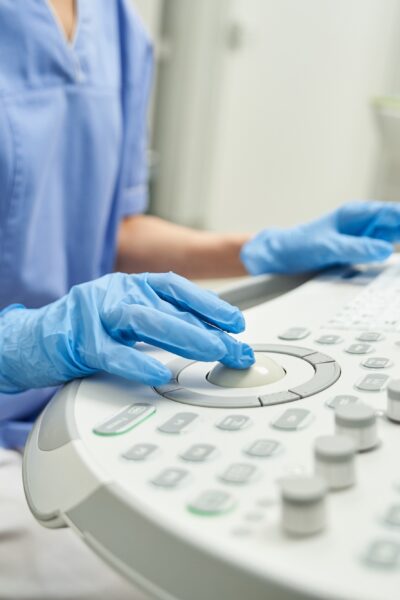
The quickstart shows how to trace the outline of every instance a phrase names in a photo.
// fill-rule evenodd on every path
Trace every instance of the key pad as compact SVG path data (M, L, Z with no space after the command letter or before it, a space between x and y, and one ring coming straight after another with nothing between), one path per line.
M123 457L129 460L138 461L143 461L149 458L157 449L157 445L149 443L143 443L135 445L122 455Z
M217 427L222 430L227 431L237 431L245 428L249 426L251 422L250 418L244 415L228 415L221 420L217 423Z
M198 414L187 412L178 413L169 419L162 425L158 428L160 432L171 434L179 434L181 433L198 418Z
M98 435L105 436L112 436L126 433L155 413L156 409L150 404L140 403L136 403L124 409L113 416L103 423L94 428L93 432Z
M241 463L236 463L231 465L221 474L220 479L224 482L234 484L244 484L249 482L253 478L256 471L255 466L247 464Z
M361 380L357 382L356 386L359 390L366 391L381 391L384 387L390 376L383 374L378 373L369 374L364 376Z
M278 453L282 449L282 445L278 441L271 439L261 439L254 441L251 445L246 448L245 453L250 456L260 458L270 457Z
M311 412L305 409L297 408L293 409L289 409L279 416L279 418L272 423L273 427L277 429L288 431L295 431L307 425L311 420L312 416Z
M181 456L184 460L192 462L203 462L209 459L216 451L215 445L207 444L195 444L186 450Z
M365 354L370 353L373 349L373 348L370 344L366 343L354 343L345 348L345 352L352 354Z
M184 469L176 468L168 468L159 473L152 481L153 484L159 487L166 488L174 488L178 486L188 475L188 471Z
M213 516L220 515L229 511L234 507L234 500L230 493L220 490L208 490L203 492L188 504L187 509L193 513L204 516Z

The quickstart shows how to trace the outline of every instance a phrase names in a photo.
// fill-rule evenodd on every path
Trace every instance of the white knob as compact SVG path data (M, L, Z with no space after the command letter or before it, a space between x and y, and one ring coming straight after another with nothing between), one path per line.
M335 415L336 435L342 435L351 437L355 442L357 451L362 451L371 449L378 445L377 421L374 409L362 403L356 403L345 406L341 406L336 409Z
M301 536L314 534L324 529L326 522L326 503L327 487L325 481L318 477L307 477L294 477L286 478L281 481L281 493L282 511L281 516L283 529L288 533Z
M353 438L346 436L333 435L329 436L321 436L316 439L314 446L315 474L325 480L330 489L339 489L352 486L355 482L355 460L356 446Z
M392 420L396 422L400 422L400 379L393 379L389 381L387 388L387 417Z

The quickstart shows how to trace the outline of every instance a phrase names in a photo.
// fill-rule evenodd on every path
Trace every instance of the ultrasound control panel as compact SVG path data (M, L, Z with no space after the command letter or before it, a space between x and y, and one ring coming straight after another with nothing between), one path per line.
M227 299L245 307L246 331L239 336L254 347L256 362L249 370L237 371L220 364L190 361L144 345L142 349L167 364L174 376L167 385L151 388L103 375L73 382L61 390L39 418L27 444L24 460L24 485L28 503L35 517L46 527L71 527L102 558L156 598L187 600L262 600L330 599L335 600L399 600L400 580L400 263L397 258L384 265L337 269L302 282L276 278L252 280L227 293Z

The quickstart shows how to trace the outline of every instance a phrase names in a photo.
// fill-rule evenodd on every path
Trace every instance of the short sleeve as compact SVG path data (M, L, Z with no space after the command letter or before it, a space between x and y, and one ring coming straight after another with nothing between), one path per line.
M148 112L153 70L153 49L151 41L131 3L124 0L121 4L120 26L122 82L122 99L124 136L119 213L121 217L142 213L147 209L148 201L148 179L149 175L148 160Z

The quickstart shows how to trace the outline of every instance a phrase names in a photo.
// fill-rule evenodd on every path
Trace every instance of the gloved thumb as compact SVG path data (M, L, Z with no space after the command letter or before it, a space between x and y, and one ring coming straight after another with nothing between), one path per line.
M338 262L343 263L359 263L381 261L389 257L393 252L393 245L386 241L368 237L351 236L342 234L337 236L337 254Z

